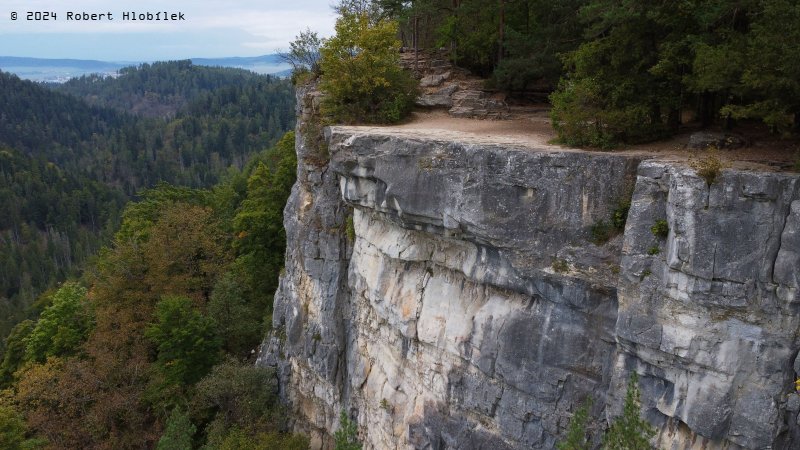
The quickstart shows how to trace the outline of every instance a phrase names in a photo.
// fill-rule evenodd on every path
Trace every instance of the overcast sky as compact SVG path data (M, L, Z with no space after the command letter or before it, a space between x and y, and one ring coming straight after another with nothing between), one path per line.
M0 56L23 56L43 58L95 59L110 61L143 61L200 57L257 56L288 48L288 44L298 32L308 27L327 37L333 33L334 15L330 7L332 0L124 0L0 0ZM186 20L182 22L127 22L122 20L122 13L128 11L140 13L164 11L184 14ZM67 12L112 13L113 21L91 22L67 21ZM26 20L27 13L32 11L52 12L56 14L57 20L35 22ZM12 11L18 14L16 22L11 20Z

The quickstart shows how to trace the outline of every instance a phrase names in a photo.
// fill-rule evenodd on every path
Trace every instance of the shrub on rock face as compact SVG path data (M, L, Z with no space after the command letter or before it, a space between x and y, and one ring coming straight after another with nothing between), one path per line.
M340 413L340 429L334 433L335 445L335 450L362 450L362 444L358 439L357 426L355 422L351 421L343 409Z
M336 35L327 41L321 49L321 67L323 75L320 87L326 95L322 104L322 111L329 121L345 123L390 123L399 121L410 112L417 92L417 81L399 66L399 51L400 43L396 38L398 28L396 22L384 20L371 23L367 15L345 14L337 20Z

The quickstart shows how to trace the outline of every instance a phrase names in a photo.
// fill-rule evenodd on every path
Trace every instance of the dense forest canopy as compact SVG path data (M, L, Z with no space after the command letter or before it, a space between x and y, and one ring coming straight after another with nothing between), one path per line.
M112 244L102 249L79 282L67 282L43 295L36 304L41 315L18 323L10 333L0 366L0 386L6 389L0 401L0 442L13 442L12 448L192 448L307 448L306 438L285 433L285 419L278 401L274 375L269 370L252 367L252 353L270 325L270 294L275 290L285 248L282 211L295 179L294 133L288 132L274 147L254 155L241 171L233 169L223 181L206 190L163 184L141 192L139 201L127 204ZM2 152L3 169L12 165L10 151ZM51 181L57 171L42 176Z
M50 89L82 98L91 105L111 108L148 117L162 117L173 116L203 95L209 95L220 89L228 89L244 86L250 87L250 92L236 92L240 95L252 96L252 89L272 78L263 76L244 70L228 68L194 66L190 60L182 61L146 63L141 65L123 68L116 77L110 77L98 75L85 75L60 84L49 84Z
M230 176L231 167L241 169L257 153L273 145L293 124L293 93L289 81L235 69L207 68L180 61L144 65L123 70L118 78L85 77L62 86L43 86L0 71L0 209L0 317L0 336L5 337L15 323L38 312L31 308L38 295L66 278L78 274L85 261L97 252L120 224L120 213L128 200L141 190L165 183L205 189ZM144 117L153 111L170 111L163 117ZM144 102L153 109L133 111Z
M119 186L128 194L162 181L197 187L211 186L230 165L242 167L248 156L271 145L294 124L292 89L287 81L234 69L204 68L185 61L147 65L125 71L119 78L94 79L91 92L86 86L74 90L110 107L91 106L71 95L55 92L8 74L0 74L0 138L0 143L32 155L43 157L70 172L83 172L100 181ZM174 97L181 97L183 103L174 116L167 119L140 118L129 114L125 101L116 100L119 87L136 91L138 79L150 85L166 84L164 90L180 82L185 84L180 95L152 94L155 109L172 108ZM159 84L160 77L169 80ZM215 82L205 83L209 77ZM70 92L68 87L58 89Z
M288 81L238 70L200 67L181 61L131 67L115 78L85 77L60 86L43 86L0 72L0 319L0 330L5 342L0 362L0 445L6 448L274 448L307 449L307 438L286 433L273 372L252 366L253 352L270 325L271 293L275 290L286 244L281 215L296 175L293 126L293 91Z
M0 251L0 335L6 336L13 325L27 316L26 309L40 292L55 282L76 274L82 262L97 251L125 203L127 199L122 192L92 179L84 174L65 171L43 158L36 158L5 148L0 151Z

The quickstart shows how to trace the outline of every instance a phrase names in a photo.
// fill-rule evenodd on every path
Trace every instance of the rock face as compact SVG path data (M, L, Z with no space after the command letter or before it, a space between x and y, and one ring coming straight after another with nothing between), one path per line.
M450 62L447 54L443 52L435 52L421 51L415 56L413 50L402 54L401 65L415 75L419 80L420 93L416 101L417 106L432 108L443 108L448 110L448 114L454 117L484 119L504 119L512 116L502 96L497 93L493 94L484 90L485 81L481 78L470 74L467 70L453 66Z
M286 267L275 296L273 319L274 331L263 347L257 364L277 367L280 378L281 395L297 419L296 429L312 437L312 444L318 448L323 444L326 432L335 426L344 393L341 388L348 378L344 359L347 343L349 291L346 284L350 248L345 231L346 207L339 199L338 176L326 167L324 150L308 135L313 134L308 126L314 119L319 104L317 92L310 88L298 92L298 131L301 135L297 140L298 167L297 178L284 212L284 224L287 235Z
M619 286L619 315L616 328L618 355L611 392L619 397L621 383L633 369L642 375L643 402L652 422L661 427L663 444L671 443L752 448L796 448L800 443L797 426L797 406L787 407L788 403L797 403L798 395L792 391L796 374L792 364L799 348L798 281L800 270L798 230L800 206L800 178L777 174L724 171L711 187L687 168L646 161L641 165L624 238ZM670 230L666 237L655 236L650 229L655 220L666 220Z
M274 331L262 348L259 364L276 366L295 429L311 434L315 448L330 448L342 409L357 423L367 449L506 449L553 448L577 407L592 397L593 430L602 429L620 410L630 372L639 373L644 416L659 429L656 445L665 448L796 448L800 443L798 420L800 396L792 391L797 368L800 247L800 176L726 170L710 187L688 167L617 154L545 150L425 139L372 129L337 127L328 130L323 148L314 148L303 135L316 103L301 91L298 132L298 180L285 211L288 244L285 269L275 301ZM599 246L591 243L593 226L612 217L627 200L632 201L625 231ZM664 236L650 229L660 220L670 229Z
M734 134L714 132L701 131L691 134L687 145L689 148L702 150L710 148L725 149L731 149L745 146L746 140L742 137Z

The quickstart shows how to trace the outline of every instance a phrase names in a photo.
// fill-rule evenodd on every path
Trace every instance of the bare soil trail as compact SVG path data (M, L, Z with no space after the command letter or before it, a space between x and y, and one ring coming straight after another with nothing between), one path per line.
M512 109L512 118L505 120L483 120L451 117L445 110L415 111L409 120L402 124L389 126L363 126L345 127L361 131L378 132L382 134L413 136L459 142L481 144L506 145L517 148L528 148L540 151L576 151L601 152L597 149L574 149L551 143L555 136L546 106ZM720 150L717 154L725 166L744 170L797 171L796 163L800 149L796 141L783 140L777 137L761 135L749 146L731 150ZM656 159L683 162L704 157L705 152L686 147L691 133L686 132L664 141L628 146L613 153L650 157Z

